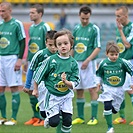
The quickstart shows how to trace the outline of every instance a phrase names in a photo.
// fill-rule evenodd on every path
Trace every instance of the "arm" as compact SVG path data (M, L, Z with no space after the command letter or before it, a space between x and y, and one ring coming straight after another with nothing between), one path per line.
M96 57L100 51L100 48L96 47L98 48L95 48L91 55L83 62L81 69L87 69L85 68L89 65L87 64Z
M25 48L25 38L23 39L20 41L19 40L20 46L20 48L17 62L15 64L14 70L16 71L20 70L20 68L22 64L22 60Z
M31 84L31 83L34 71L30 69L29 68L27 74L26 78L26 82L24 87L23 90L25 93L30 93L29 88L30 90Z
M35 81L34 84L34 89L32 93L32 95L35 95L33 96L38 97L39 93L38 92L38 85Z
M131 47L131 44L128 42L126 37L123 32L123 28L122 24L117 21L117 26L121 36L122 41L124 45L127 49Z

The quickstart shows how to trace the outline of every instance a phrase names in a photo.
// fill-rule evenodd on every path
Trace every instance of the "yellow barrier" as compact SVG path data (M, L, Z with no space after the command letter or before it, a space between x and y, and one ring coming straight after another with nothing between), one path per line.
M28 3L33 4L37 3L44 4L42 3L46 4L50 3L57 4L77 4L75 3L80 4L133 4L133 0L7 0L5 1L18 4L23 3L21 4L25 3ZM5 0L0 0L0 3L4 1Z

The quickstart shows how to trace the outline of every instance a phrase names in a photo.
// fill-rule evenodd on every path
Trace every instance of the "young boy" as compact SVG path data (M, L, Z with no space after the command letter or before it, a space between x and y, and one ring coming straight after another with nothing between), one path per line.
M38 88L37 88L41 81L44 81L46 89L46 91L44 97L44 101L45 109L47 117L45 120L44 127L48 127L49 124L52 127L57 127L60 121L60 113L62 116L62 122L61 133L69 133L71 132L72 114L73 110L72 103L72 99L74 96L73 90L79 83L79 72L78 65L76 61L73 57L70 56L70 51L73 46L74 40L74 39L70 31L66 30L61 30L56 33L54 38L55 40L55 44L58 50L58 54L52 55L42 62L42 64L36 71L33 78L35 80L34 89L32 94L36 96L38 96Z
M123 85L125 81L126 73L127 71L132 77L132 82L133 80L133 67L131 63L124 59L120 58L119 57L119 49L117 45L112 41L113 42L108 42L106 48L106 55L108 58L104 59L106 60L101 61L98 69L96 72L97 76L98 76L97 81L98 81L97 88L100 89L100 82L102 79L103 85L102 83L103 89L103 93L99 95L98 101L103 102L104 104L104 114L108 127L107 133L114 133L114 131L112 123L112 113L116 113L119 111L121 104L124 99L124 92ZM133 85L131 86L133 90ZM131 83L133 84L133 82Z
M56 53L57 52L57 48L55 46L54 42L54 38L53 38L55 33L57 32L53 30L51 30L47 32L46 37L46 47L48 47L44 49L37 52L33 57L31 61L31 63L28 70L26 79L25 88L24 86L23 91L27 93L32 94L32 90L30 90L32 82L33 82L32 80L33 74L36 69L39 65L39 63L46 59L48 57ZM41 86L41 83L39 88L40 94L44 93L45 89L44 91L44 86ZM40 97L37 99L40 100L41 98L41 94ZM35 119L34 117L31 119ZM32 124L34 124L33 122ZM40 107L41 109L41 106Z

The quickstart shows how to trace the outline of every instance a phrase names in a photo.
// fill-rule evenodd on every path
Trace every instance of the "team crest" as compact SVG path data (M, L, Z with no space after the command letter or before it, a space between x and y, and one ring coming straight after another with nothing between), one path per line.
M118 85L120 83L121 79L117 76L112 76L107 79L110 84L113 85Z
M59 81L61 82L58 82L55 86L56 89L61 92L65 92L69 89L68 88L63 82L64 81Z
M78 43L75 47L75 51L78 53L84 53L82 52L86 51L87 48L86 47L83 43Z
M29 51L32 53L36 53L39 49L38 45L36 43L32 43L29 47Z
M11 43L4 37L3 36L0 40L0 46L1 48L5 48Z
M118 46L121 54L122 53L125 51L125 46L121 43L120 42L117 44Z

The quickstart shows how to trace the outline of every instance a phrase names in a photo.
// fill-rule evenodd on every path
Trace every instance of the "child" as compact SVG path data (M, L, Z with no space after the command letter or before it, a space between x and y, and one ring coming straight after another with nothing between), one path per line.
M46 92L44 96L45 109L47 117L45 120L44 127L48 127L49 124L52 127L57 127L60 121L60 113L61 111L62 118L62 122L61 133L70 133L72 125L71 126L72 120L72 114L73 110L72 103L72 99L74 96L73 90L79 83L79 72L78 65L76 61L73 57L70 56L70 51L73 46L74 40L74 39L70 31L64 29L56 33L54 38L55 40L55 44L58 50L58 54L52 55L42 62L42 64L36 71L33 78L35 81L35 87L32 94L36 96L38 96L38 91L37 87L39 83L40 83L43 79L45 84L46 90Z
M48 57L56 53L57 52L57 48L55 47L54 40L54 34L58 31L51 30L47 32L46 37L46 47L48 47L44 49L37 52L33 57L31 61L31 63L28 70L26 79L25 88L24 86L23 91L29 94L33 94L32 93L33 90L30 90L31 87L33 74L36 69L39 65L39 63L46 59ZM40 95L38 99L40 101L43 94L45 90L44 89L45 87L40 84L39 91ZM42 116L45 117L45 113L43 111L43 106L42 106L43 104L38 105L40 106L40 111ZM33 117L31 120L31 121L25 123L25 125L29 125L32 124L33 126L35 118Z
M112 123L112 113L116 113L119 111L120 107L121 104L124 99L124 92L123 85L125 81L126 73L127 71L131 76L132 74L132 81L133 79L133 67L131 63L124 59L120 58L119 57L119 49L117 45L113 42L108 42L106 48L106 56L109 57L100 62L100 64L98 70L97 69L96 73L98 77L98 81L97 88L100 89L100 80L102 80L103 84L102 83L103 89L103 93L99 95L98 101L103 102L104 104L104 115L108 126L108 130L107 133L114 133L114 131ZM131 87L133 87L132 85ZM132 83L133 85L133 82Z

